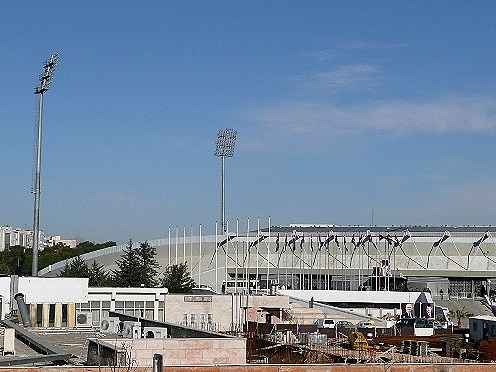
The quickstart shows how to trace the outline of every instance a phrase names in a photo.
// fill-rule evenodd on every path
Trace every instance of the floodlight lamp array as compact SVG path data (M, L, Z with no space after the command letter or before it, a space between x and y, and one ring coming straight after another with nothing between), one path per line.
M214 154L215 156L226 157L232 157L234 153L237 132L235 130L227 128L229 129L221 130L218 133L218 138L216 144L216 150Z
M50 89L50 85L59 59L58 53L54 53L43 65L45 71L40 75L39 79L40 83L35 89L35 94L42 94Z

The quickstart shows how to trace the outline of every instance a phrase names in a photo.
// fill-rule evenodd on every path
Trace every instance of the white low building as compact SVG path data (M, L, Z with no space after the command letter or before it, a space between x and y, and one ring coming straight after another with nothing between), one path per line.
M14 296L22 292L32 327L49 328L82 328L99 327L103 319L109 317L109 311L161 322L166 322L201 329L216 331L231 331L241 329L247 321L278 323L282 317L282 310L289 308L289 300L287 296L253 296L237 294L168 294L167 288L143 288L88 287L88 278L48 278L11 276L13 277L0 277L0 315L3 320L7 314L21 314Z

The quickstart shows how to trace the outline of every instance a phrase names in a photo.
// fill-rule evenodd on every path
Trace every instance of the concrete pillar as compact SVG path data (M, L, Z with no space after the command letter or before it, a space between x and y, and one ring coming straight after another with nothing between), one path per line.
M43 303L42 306L42 327L44 328L48 328L49 326L49 314L50 304L46 303Z
M37 326L37 304L35 303L31 303L29 309L29 314L32 326L35 327Z
M60 303L56 303L55 306L55 312L54 327L59 328L63 327L62 326L62 304Z
M67 315L67 324L68 328L75 328L76 324L76 308L75 303L70 303L68 304Z

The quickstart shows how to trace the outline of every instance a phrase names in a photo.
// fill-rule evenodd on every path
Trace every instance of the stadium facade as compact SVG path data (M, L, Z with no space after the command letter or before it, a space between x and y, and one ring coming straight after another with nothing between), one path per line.
M157 259L162 269L169 265L185 263L198 286L210 287L218 293L247 292L268 292L274 289L329 290L430 291L434 299L452 296L462 298L474 298L492 292L491 284L496 288L496 226L349 226L298 224L287 226L274 226L270 226L242 232L238 227L227 232L211 235L202 235L200 227L194 231L193 227L170 229L167 238L148 241L157 251ZM85 254L81 257L90 264L95 260L109 270L113 270L127 245L120 245ZM56 276L67 262L60 262L40 271L39 276Z

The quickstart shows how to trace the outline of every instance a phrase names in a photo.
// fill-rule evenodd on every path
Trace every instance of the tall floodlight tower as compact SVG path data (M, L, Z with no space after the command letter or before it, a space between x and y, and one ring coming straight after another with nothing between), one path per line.
M40 199L40 184L41 162L42 127L43 96L49 89L57 64L59 58L57 53L51 56L43 65L44 69L43 73L39 77L40 84L36 87L34 93L39 95L38 119L37 126L36 153L35 182L33 192L35 196L34 209L33 247L32 272L32 276L37 276L38 272L38 260L39 238L39 221Z
M221 227L223 232L227 231L226 230L225 209L225 157L233 157L237 133L234 129L227 129L218 131L218 136L216 144L216 150L214 155L221 158Z

